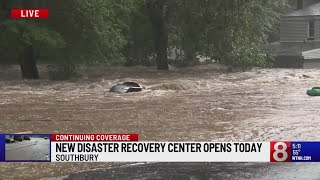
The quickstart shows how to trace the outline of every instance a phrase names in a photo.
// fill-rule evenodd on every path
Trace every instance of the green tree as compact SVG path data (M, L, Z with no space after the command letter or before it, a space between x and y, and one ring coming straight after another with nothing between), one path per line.
M31 20L15 20L10 18L10 9L20 7L32 8L36 8L43 4L33 0L22 3L19 3L19 1L10 1L6 0L1 2L2 6L1 7L5 14L2 18L2 27L0 33L0 50L5 55L1 58L4 62L6 59L15 60L20 64L22 74L22 78L35 79L39 78L39 75L36 64L36 58L37 54L34 50L38 47L42 47L46 46L50 48L54 47L63 46L64 42L60 35L57 33L48 29L41 21Z
M247 69L256 66L262 66L267 64L267 57L262 54L258 47L269 40L279 22L280 15L288 5L288 0L271 1L263 0L234 0L230 1L220 0L211 1L207 0L192 1L188 0L77 0L65 1L61 0L51 1L44 1L30 0L26 1L14 0L4 0L0 2L0 7L3 12L0 16L2 27L0 31L0 42L1 62L14 59L20 64L23 78L39 78L36 62L39 55L48 57L53 63L64 64L71 64L103 62L108 64L119 63L134 64L138 63L150 64L150 58L154 57L159 70L168 70L168 49L176 49L181 51L183 56L182 64L189 65L195 64L197 55L207 56L221 63L238 68ZM30 19L10 19L10 9L19 7L28 8L49 8L49 19L44 20ZM74 68L62 68L67 70Z
M243 69L250 68L254 66L266 65L267 58L260 51L258 46L267 42L270 32L272 32L279 21L280 15L283 9L287 8L287 1L283 0L277 1L255 0L241 0L225 1L221 0L213 1L202 0L198 1L192 1L176 0L173 5L179 8L175 11L171 21L175 29L174 36L176 38L174 45L180 48L184 51L185 61L187 63L193 62L197 54L211 57L216 60L224 64Z
M271 34L276 31L280 16L284 9L288 9L288 0L275 1L257 0L234 0L230 1L220 0L211 1L205 0L194 1L188 0L174 0L170 1L160 0L153 0L151 1L144 1L147 9L152 10L145 14L150 20L154 36L153 38L158 69L167 69L166 49L171 48L182 50L183 59L182 63L186 65L191 65L197 62L196 56L201 55L208 56L217 61L230 66L243 69L247 69L256 66L263 66L267 64L267 57L262 54L259 49L259 45L267 42ZM140 43L139 47L144 46Z
M6 0L2 2L2 7L7 13L12 8L22 7L23 8L49 8L49 19L42 20L32 19L10 19L9 16L3 17L3 27L0 32L0 46L2 51L9 52L5 55L18 59L21 67L23 78L35 79L39 77L36 64L36 58L35 49L40 54L49 58L52 62L61 63L67 63L71 64L85 62L108 62L121 59L122 55L121 51L127 42L124 33L128 28L128 24L130 20L130 14L133 1L115 0L107 0L109 1L99 0L92 1L86 0L80 0L64 1L60 0L54 1L41 1L31 0L22 2L20 1L12 1Z

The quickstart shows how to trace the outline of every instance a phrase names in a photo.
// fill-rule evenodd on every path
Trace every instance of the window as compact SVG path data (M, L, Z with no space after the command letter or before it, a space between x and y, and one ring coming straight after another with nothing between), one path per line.
M308 32L308 40L314 40L315 29L315 25L314 21L309 21Z

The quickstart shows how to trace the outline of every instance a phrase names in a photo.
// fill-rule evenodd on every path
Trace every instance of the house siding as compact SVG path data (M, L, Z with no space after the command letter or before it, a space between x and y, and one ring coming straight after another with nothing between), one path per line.
M304 19L298 20L294 20L282 19L280 23L281 24L280 29L280 41L283 42L302 42L308 39L308 22Z
M316 18L313 18L300 17L296 18L282 18L280 22L280 41L283 42L302 42L307 41L308 37L308 32L309 20L311 20L312 19L315 23L315 40L320 40L320 19Z

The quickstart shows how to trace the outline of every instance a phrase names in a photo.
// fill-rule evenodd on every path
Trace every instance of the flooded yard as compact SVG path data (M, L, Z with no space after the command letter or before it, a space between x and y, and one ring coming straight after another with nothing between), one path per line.
M147 140L162 141L259 141L282 140L319 140L320 134L319 128L320 122L319 97L310 97L306 95L307 89L319 85L320 70L286 69L255 69L249 72L226 73L218 71L214 68L198 66L191 69L182 69L169 72L163 72L142 68L116 68L112 70L104 69L102 74L86 74L78 80L68 81L49 81L45 79L32 81L19 79L18 70L14 69L0 73L0 132L5 133L12 133L26 131L31 131L35 133L138 133L141 141ZM74 171L85 170L93 168L117 166L122 164L104 163L67 163L63 164L47 163L0 163L0 179L31 179L62 176ZM141 92L126 94L119 94L108 92L114 84L124 81L135 81L145 86L146 90Z

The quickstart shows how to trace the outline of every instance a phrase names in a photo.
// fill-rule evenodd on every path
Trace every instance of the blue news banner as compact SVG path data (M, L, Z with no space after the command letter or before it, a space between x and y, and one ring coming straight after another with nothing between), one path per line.
M291 142L291 162L320 162L320 142Z

